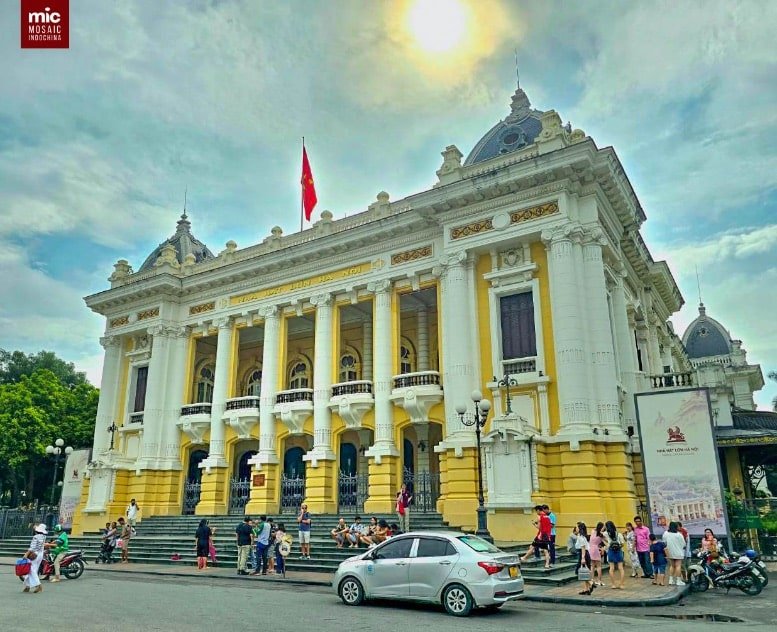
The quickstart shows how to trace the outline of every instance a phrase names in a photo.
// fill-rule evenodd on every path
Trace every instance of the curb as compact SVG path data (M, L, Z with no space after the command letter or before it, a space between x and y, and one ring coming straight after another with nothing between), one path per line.
M679 591L675 591L665 596L648 599L582 599L574 597L537 595L525 595L524 601L561 604L568 605L584 605L614 607L655 607L675 604L688 595L690 591L690 586L686 585Z
M204 573L194 575L190 573L186 573L175 571L141 570L128 570L122 571L96 565L90 565L89 570L91 571L113 573L117 575L130 576L140 575L151 576L162 576L190 578L200 578L215 579L227 581L237 581L242 582L246 581L243 577L227 575ZM247 581L256 581L264 583L291 585L323 586L331 587L332 581L288 578L266 578L253 576ZM0 561L0 566L14 566L14 564L9 562Z

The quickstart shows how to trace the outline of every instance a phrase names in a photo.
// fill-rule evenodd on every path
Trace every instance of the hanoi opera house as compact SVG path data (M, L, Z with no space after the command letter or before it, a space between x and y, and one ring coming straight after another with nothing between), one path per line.
M633 394L696 384L696 367L667 320L684 302L667 264L653 259L639 231L646 217L615 152L562 121L557 112L535 110L518 86L508 116L490 129L465 158L456 146L448 146L431 188L394 202L384 191L362 212L337 221L325 210L312 228L287 236L277 227L259 243L240 248L231 240L217 255L193 236L187 214L182 214L175 231L135 270L119 259L106 290L85 298L89 308L105 317L104 364L92 458L74 523L74 532L92 531L124 512L130 498L136 498L144 515L292 514L304 499L314 514L393 514L397 490L404 481L414 490L414 512L438 512L452 527L475 528L478 485L476 435L455 412L458 404L474 410L471 393L477 389L494 404L483 431L483 480L489 527L495 540L529 539L534 533L527 515L538 501L552 506L561 528L608 517L623 525L645 501ZM711 390L713 408L730 419L726 389ZM757 375L736 392L751 410Z

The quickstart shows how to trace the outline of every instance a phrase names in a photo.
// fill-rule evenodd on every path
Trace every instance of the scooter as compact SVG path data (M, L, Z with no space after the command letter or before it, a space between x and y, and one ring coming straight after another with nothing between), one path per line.
M742 555L732 552L730 558L731 560L736 559L738 563L745 563L750 560L752 560L753 564L752 568L754 573L763 587L767 585L769 580L766 565L761 559L760 553L752 549L747 549Z
M714 563L711 554L705 550L697 552L700 562L689 567L689 582L691 590L695 592L704 592L710 587L718 587L728 589L737 588L747 595L752 596L758 595L763 590L763 585L760 580L760 576L755 573L753 561L747 558L747 562L720 563Z
M84 572L86 561L83 557L82 551L78 550L68 552L60 564L61 573L68 579L79 579ZM45 552L38 570L38 575L41 580L45 580L54 575L54 563L49 552ZM24 581L24 576L19 579Z

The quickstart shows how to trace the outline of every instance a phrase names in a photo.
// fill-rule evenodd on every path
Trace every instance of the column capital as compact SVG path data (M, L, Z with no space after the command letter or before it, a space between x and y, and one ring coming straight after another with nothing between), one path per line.
M190 327L186 326L177 326L171 328L171 332L173 337L180 338L188 338L190 334Z
M121 344L121 337L117 336L105 336L101 337L99 341L102 347L107 350L108 348L115 347L119 347Z
M168 337L171 332L171 328L161 324L157 324L146 329L147 333L155 338L160 337Z
M229 315L224 317L218 318L213 320L213 325L219 329L224 329L231 328L232 323L232 319Z
M258 315L266 321L267 320L277 318L279 315L279 309L277 305L268 305L260 307L257 311Z
M367 290L372 293L378 294L385 293L389 293L392 287L392 283L390 279L382 279L375 281L369 282L367 286Z
M570 223L562 226L551 229L543 230L541 234L541 240L548 248L556 243L565 241L579 243L583 240L584 231L580 224Z
M329 293L320 293L313 296L309 299L311 304L318 308L325 307L329 306L332 301L332 295Z

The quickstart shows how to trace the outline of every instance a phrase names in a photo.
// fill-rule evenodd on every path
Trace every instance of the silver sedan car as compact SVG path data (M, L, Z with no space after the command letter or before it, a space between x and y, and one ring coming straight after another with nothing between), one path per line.
M343 602L351 606L359 605L366 599L379 598L441 603L449 614L466 617L474 607L496 609L508 601L523 598L524 585L518 557L504 552L478 536L449 531L408 533L390 538L376 547L342 562L335 573L333 584Z

